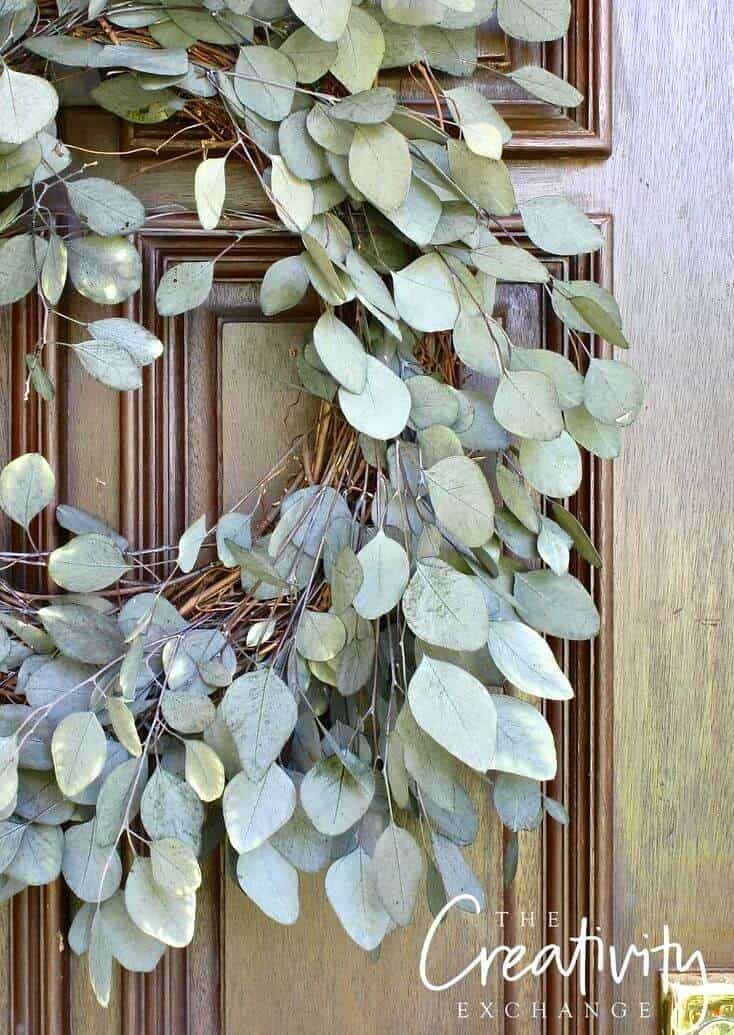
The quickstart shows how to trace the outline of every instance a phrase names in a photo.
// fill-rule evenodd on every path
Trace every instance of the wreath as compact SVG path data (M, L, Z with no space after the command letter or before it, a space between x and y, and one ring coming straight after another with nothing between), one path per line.
M69 540L48 554L36 549L33 520L55 500L54 473L39 453L14 458L0 474L0 508L28 534L28 550L4 555L0 589L0 876L2 897L62 878L80 902L67 938L75 954L87 953L94 993L108 1004L113 959L134 972L153 970L168 946L185 947L193 938L201 856L224 840L239 887L272 920L291 925L299 917L298 873L325 870L326 897L349 936L367 952L410 920L424 877L433 912L457 895L485 897L461 850L474 839L480 817L461 781L466 770L485 774L497 814L510 831L504 877L513 880L521 832L568 816L541 788L557 771L552 731L531 698L570 699L573 691L545 636L584 641L599 632L599 615L589 592L568 570L571 549L592 566L602 564L591 540L563 502L580 488L583 449L612 459L644 402L640 378L623 361L591 357L587 335L627 349L613 295L589 280L563 281L517 241L506 218L518 209L532 245L551 256L592 253L603 245L599 229L567 199L552 195L517 204L502 152L512 132L470 77L504 75L477 57L476 27L495 14L495 0L287 0L174 0L127 3L0 1L0 189L12 195L0 218L0 305L35 291L47 320L28 362L28 389L49 400L55 389L42 361L50 315L68 329L68 346L91 375L120 392L141 387L142 368L162 355L163 343L129 318L111 317L80 326L58 310L67 284L96 303L119 304L140 288L141 263L131 236L144 225L146 209L128 188L89 174L55 132L59 99L78 70L88 70L97 104L132 123L174 122L170 137L188 133L203 150L193 186L200 225L232 234L218 258L247 234L298 234L303 250L272 264L262 281L261 309L273 316L315 292L322 311L297 356L301 389L321 400L317 426L294 445L299 473L274 510L259 505L290 457L211 528L203 515L174 543L137 549L93 516L63 504L55 512ZM537 284L564 325L568 356L514 344L493 314L497 281ZM521 40L557 40L569 27L569 0L498 0L496 14L504 32ZM157 286L157 312L170 317L205 302L216 260L175 264ZM273 216L243 214L227 207L227 168L245 162L272 203ZM574 88L542 68L524 67L507 76L530 95L565 109L583 100ZM436 107L417 113L379 80L384 70L400 67L421 81ZM483 389L464 386L465 369L477 373Z

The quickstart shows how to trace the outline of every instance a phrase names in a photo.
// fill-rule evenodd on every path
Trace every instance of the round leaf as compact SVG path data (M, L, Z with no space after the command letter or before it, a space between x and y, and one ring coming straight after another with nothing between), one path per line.
M101 773L105 763L107 752L107 746L104 732L95 714L88 712L71 714L63 719L54 731L51 748L57 782L63 793L68 796L76 795L91 783Z
M0 474L0 507L16 523L27 529L33 519L53 500L55 491L55 477L47 461L39 453L30 453L21 456L7 464Z
M505 677L517 688L530 695L559 700L567 700L574 696L567 678L560 669L550 648L543 638L527 626L519 622L509 621L490 622L488 644L492 659Z
M364 389L358 394L350 392L343 387L339 388L338 396L342 411L350 425L360 432L382 441L397 437L405 427L410 413L411 397L406 385L386 365L368 354L366 358L367 373Z
M563 431L559 437L551 441L538 441L523 439L520 444L520 465L525 478L539 492L552 497L561 498L573 495L579 487L582 477L582 466L580 453L576 444L567 432Z
M361 125L356 129L349 153L349 172L352 180L360 192L379 209L392 213L401 206L407 197L411 180L411 159L407 141L403 135L387 123L374 125Z
M477 579L459 572L438 558L428 558L419 563L404 595L402 603L404 613L409 626L416 636L433 645L459 651L464 650L471 651L478 650L485 645L489 627L487 607Z

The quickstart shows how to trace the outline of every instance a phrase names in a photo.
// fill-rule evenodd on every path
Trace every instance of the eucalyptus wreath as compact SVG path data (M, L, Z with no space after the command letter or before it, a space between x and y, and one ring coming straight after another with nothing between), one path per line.
M481 91L481 77L504 74L478 58L476 26L494 16L505 33L525 41L556 40L569 28L570 0L432 0L217 0L126 3L0 0L0 189L13 195L0 217L0 305L36 291L46 320L28 363L29 388L48 401L55 389L43 363L49 328L69 327L67 346L91 375L115 390L134 390L164 344L130 318L106 317L82 326L59 310L66 287L100 304L121 304L141 287L141 262L132 236L146 221L145 206L125 187L89 173L55 131L59 102L80 69L99 106L135 124L176 120L170 134L205 136L193 183L201 227L222 231L226 250L247 235L287 233L302 246L267 269L260 293L264 314L279 314L315 292L322 312L297 355L302 390L321 400L318 424L295 445L299 472L274 510L260 505L283 463L211 528L203 515L173 544L136 548L93 516L65 504L55 509L68 540L49 554L33 542L34 519L56 500L55 475L39 453L16 457L0 473L0 508L28 534L28 550L3 554L0 587L0 894L63 878L80 903L67 937L75 954L87 953L94 993L108 1003L113 959L132 971L151 971L169 946L185 946L193 939L201 856L225 842L235 880L258 908L283 925L297 920L299 873L325 870L326 897L349 936L366 951L410 921L423 879L433 912L459 893L485 896L461 849L474 840L480 816L463 780L482 773L499 818L510 830L505 879L517 870L519 833L568 816L541 788L557 771L552 731L532 698L570 699L573 691L546 638L590 640L601 625L592 596L569 571L570 550L595 567L602 559L564 501L578 490L582 474L580 446L604 460L615 457L644 400L640 378L622 361L591 356L587 335L627 349L614 297L592 281L559 279L515 238L507 217L519 210L525 232L538 251L563 256L594 252L603 245L598 227L562 196L531 198L518 206L502 153L512 131ZM565 327L566 355L514 344L493 314L497 281L538 284ZM217 259L174 265L156 287L158 313L173 317L206 301ZM508 72L515 85L547 103L570 109L583 100L574 88L541 67ZM227 204L227 171L245 162L272 203L274 216L238 212ZM409 68L436 104L428 113L407 108L379 76L391 68ZM479 375L480 388L465 387L466 369Z

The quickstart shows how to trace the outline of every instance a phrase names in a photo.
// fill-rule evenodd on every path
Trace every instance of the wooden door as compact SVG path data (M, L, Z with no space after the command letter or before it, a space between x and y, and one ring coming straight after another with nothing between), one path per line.
M689 951L700 949L710 963L734 963L731 917L734 863L727 806L734 792L727 723L734 659L731 488L734 478L731 442L731 219L728 215L731 117L716 65L725 66L734 40L723 2L695 7L677 0L636 5L606 0L576 0L570 40L528 53L513 51L491 25L482 39L486 54L506 65L539 59L577 84L587 98L575 118L508 96L500 103L517 131L511 154L518 196L567 193L598 222L607 243L602 258L567 260L567 274L614 286L648 393L646 408L613 472L603 462L588 463L577 509L606 560L601 577L578 565L603 612L600 639L563 650L563 662L579 694L571 705L547 707L559 746L560 772L551 792L565 801L574 820L566 832L546 828L525 838L521 873L508 892L502 889L501 832L487 818L470 856L488 892L488 912L480 919L453 916L442 930L431 962L438 976L457 972L486 944L524 942L530 950L575 934L585 915L619 948L660 937L665 923ZM322 880L304 880L300 924L285 929L268 922L225 876L219 858L209 861L194 942L187 951L171 953L155 975L117 980L108 1012L95 1005L85 970L67 951L60 933L68 905L57 888L25 894L1 911L0 1031L21 1035L235 1035L253 1033L488 1031L510 1034L656 1031L657 980L635 968L620 989L592 972L588 999L600 1001L600 1018L586 1021L575 982L551 976L504 988L494 972L484 990L474 975L458 989L432 994L420 985L417 960L430 917L425 909L412 930L391 937L376 964L355 950L324 903ZM60 472L60 497L96 513L138 543L171 542L191 518L242 497L313 414L287 386L293 361L290 351L311 315L307 304L283 320L264 320L256 303L258 279L287 242L240 243L217 268L216 287L203 310L164 321L154 314L153 286L170 261L213 256L221 245L186 216L155 219L139 236L146 286L131 312L165 339L166 356L147 372L143 391L119 398L90 380L60 349L47 355L60 391L51 407L23 404L24 356L37 330L34 304L19 304L0 321L3 459L38 447ZM150 208L164 211L191 198L193 159L157 167L160 157L144 151L131 158L107 157L100 165L128 179ZM500 313L516 343L563 349L562 331L536 288L508 284L499 297ZM156 127L132 133L101 113L79 108L65 123L65 140L109 153L160 144ZM547 1015L488 1020L480 1003L545 1001ZM264 207L264 200L245 174L229 180L245 211ZM615 999L629 1004L627 1018L609 1016ZM85 303L74 295L72 316L85 317ZM639 1019L642 1002L651 1002L650 1019Z

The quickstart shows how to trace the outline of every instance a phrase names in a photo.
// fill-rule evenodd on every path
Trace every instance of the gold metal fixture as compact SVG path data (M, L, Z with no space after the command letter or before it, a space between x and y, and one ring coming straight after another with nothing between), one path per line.
M728 971L718 971L710 973L706 985L694 974L675 973L670 975L666 988L661 981L661 1035L734 1035L734 970Z

